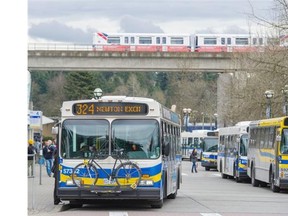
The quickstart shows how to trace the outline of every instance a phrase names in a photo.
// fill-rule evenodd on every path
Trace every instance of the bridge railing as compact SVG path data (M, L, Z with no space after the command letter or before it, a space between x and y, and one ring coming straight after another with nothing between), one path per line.
M55 50L68 51L92 51L92 45L78 44L61 44L55 43L57 44L41 43L29 43L28 45L28 49L29 51L38 50L57 51Z

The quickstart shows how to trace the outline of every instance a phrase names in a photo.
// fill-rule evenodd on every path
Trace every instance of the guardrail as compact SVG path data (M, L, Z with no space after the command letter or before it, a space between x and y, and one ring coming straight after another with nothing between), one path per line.
M58 44L40 43L29 43L28 45L28 49L29 51L38 50L55 51L59 50L60 51L92 51L92 43L91 45L85 44Z

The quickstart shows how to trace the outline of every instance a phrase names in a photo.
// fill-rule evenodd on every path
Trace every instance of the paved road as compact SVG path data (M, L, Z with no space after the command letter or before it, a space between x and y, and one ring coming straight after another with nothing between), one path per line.
M154 209L142 202L126 201L113 202L109 201L102 202L98 201L95 205L85 205L81 208L70 208L67 202L60 205L53 205L53 190L54 178L48 177L44 166L42 168L42 185L39 184L39 165L36 166L36 170L35 178L28 178L28 215L46 216L51 215L77 216L81 215L120 216L134 216L143 215L156 216L169 215L174 216L178 215L185 216L187 215L194 216L269 216L288 215L288 191L278 193L274 193L268 188L258 188L252 187L250 183L237 183L231 179L222 179L217 171L206 171L200 166L197 174L189 172L191 167L191 163L187 161L183 161L183 183L181 188L178 192L177 198L173 200L165 200L162 209Z

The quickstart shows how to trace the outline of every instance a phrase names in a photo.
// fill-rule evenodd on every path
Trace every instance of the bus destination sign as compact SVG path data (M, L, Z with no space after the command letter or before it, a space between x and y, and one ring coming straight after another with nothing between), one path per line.
M137 103L130 103L110 102L105 102L101 103L97 102L85 102L83 103L75 103L72 108L72 111L74 115L146 115L148 112L148 106L147 104Z

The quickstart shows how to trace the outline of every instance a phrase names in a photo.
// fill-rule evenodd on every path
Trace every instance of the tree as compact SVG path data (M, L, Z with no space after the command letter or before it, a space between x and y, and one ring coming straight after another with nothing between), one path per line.
M93 94L94 89L96 88L94 84L93 83L93 77L90 72L70 72L67 76L67 80L64 86L65 93L67 97L68 100L72 100L87 99L94 97Z

